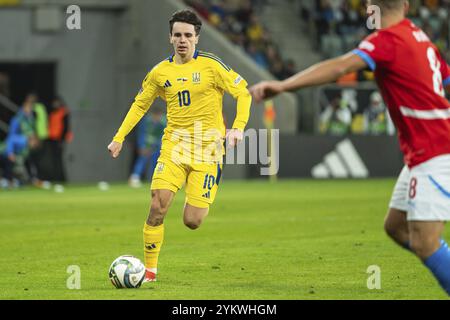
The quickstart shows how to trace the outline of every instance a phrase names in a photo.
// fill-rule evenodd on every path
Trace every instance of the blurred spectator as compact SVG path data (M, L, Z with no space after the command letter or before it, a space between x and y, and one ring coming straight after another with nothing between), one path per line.
M278 60L273 65L271 69L271 73L277 78L281 80L285 79L290 77L296 73L295 68L295 63L291 60L287 60L283 65L283 62Z
M70 112L64 101L61 97L55 97L52 102L52 109L49 116L49 131L48 140L50 148L50 154L52 165L52 175L50 178L51 181L62 183L66 182L66 177L63 157L64 153L65 144L71 142L73 138L70 123Z
M331 102L320 115L320 132L328 134L338 136L344 135L348 133L351 125L352 119L352 114L345 101L341 97L341 95L337 95Z
M0 179L0 188L3 189L8 188L13 185L13 173L12 175L13 163L8 158L5 153L5 149L6 143L4 142L0 142L0 167L2 174L1 178Z
M37 98L35 94L28 94L25 98L21 108L11 121L10 126L9 133L15 135L13 134L18 134L27 136L36 135L36 121L35 116L33 112L34 106Z
M264 5L266 1L262 0L201 0L185 0L186 3L195 10L206 20L212 25L225 34L231 42L245 50L254 61L261 67L271 72L279 79L284 79L297 71L292 60L288 61L284 61L274 43L271 39L269 32L264 26L256 13L258 6Z
M364 120L364 133L371 135L380 135L387 134L392 135L394 128L386 107L385 106L381 95L378 91L374 91L370 96L370 101L369 105L365 110L363 114Z
M25 161L28 154L29 149L35 148L38 143L38 139L34 136L28 136L17 134L11 134L7 137L6 142L0 143L0 167L2 170L2 177L0 181L0 185L2 188L6 188L14 186L19 186L19 181L14 176L14 167L22 167Z
M352 49L369 33L373 31L366 28L367 15L366 10L366 1L358 0L321 0L316 2L315 6L310 7L303 5L299 16L304 19L308 19L314 22L315 32L310 32L317 35L316 42L325 57L332 57ZM432 42L436 43L444 56L450 57L449 13L450 1L446 0L410 0L409 18L426 32L430 38Z
M33 111L34 105L36 102L36 94L28 94L25 99L21 108L17 114L12 118L9 126L8 139L12 136L20 136L24 139L31 139L32 141L37 140L37 144L30 144L29 152L24 163L28 173L28 181L37 186L40 186L42 182L39 178L39 170L35 151L40 145L36 132L36 118Z
M205 6L202 0L188 0L190 1L186 1L203 19L208 20L209 12L208 8Z
M137 133L136 145L137 155L129 181L129 186L137 188L142 186L141 178L150 178L153 173L155 167L160 153L161 141L167 121L163 111L159 108L153 106L150 110L149 114L145 115L138 124L136 133Z
M305 1L301 0L301 6L300 17L307 20L306 26L313 26L309 33L324 57L334 57L354 49L368 33L375 31L367 29L366 23L367 19L367 2L363 0L331 0ZM346 105L344 109L337 109L338 100L334 99L321 115L319 131L345 132L345 126L347 122L341 120L351 118L347 111L341 111L349 108L353 116L351 129L352 133L379 134L393 135L395 131L389 115L378 93L372 93L369 105L361 110L356 110L353 104L345 102L346 98L343 89L340 101L341 108ZM410 0L410 9L408 17L411 21L423 29L431 41L435 43L449 64L450 62L450 25L449 16L450 0ZM359 81L374 81L374 73L367 70L342 76L336 82L347 87L354 87L356 91L360 86ZM367 101L367 98L361 98L358 102ZM364 90L360 90L361 96L364 96ZM336 119L342 121L333 121L333 114ZM275 70L279 71L279 65Z
M46 179L45 173L44 162L46 154L46 150L45 141L48 136L48 119L47 110L44 104L39 101L39 96L35 93L31 93L27 96L34 101L33 108L33 113L35 120L35 132L36 136L39 141L38 145L30 151L30 157L35 165L37 170L37 175L41 181L42 180Z
M42 141L48 138L48 119L47 110L45 106L40 101L39 103L39 98L37 94L35 93L30 93L29 95L31 99L35 101L34 105L33 106L33 111L35 116L36 128L35 128L38 139Z
M282 62L280 61L276 61L273 65L270 71L276 78L280 79L284 79L284 74L285 70Z
M246 31L246 33L248 40L252 43L258 43L263 40L264 32L265 32L263 27L258 18L256 15L251 15L250 18Z
M9 75L0 71L0 121L2 125L0 128L0 140L5 140L7 133L6 129L4 125L5 124L9 123L10 119L14 114L15 104L11 109L11 104L9 108L5 104L5 100L7 105L9 101L10 91Z
M259 51L257 47L254 43L250 43L248 46L247 51L250 56L255 62L257 64L261 67L265 69L269 68L269 64L266 57L262 51L260 49Z

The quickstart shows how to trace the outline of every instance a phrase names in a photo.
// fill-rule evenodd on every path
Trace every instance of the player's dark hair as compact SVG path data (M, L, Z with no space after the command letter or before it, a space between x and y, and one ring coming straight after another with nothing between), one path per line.
M371 4L379 6L382 10L384 9L389 11L390 10L397 10L403 7L403 5L405 2L405 0L371 0Z
M173 26L175 22L181 22L190 24L194 26L195 31L196 35L199 35L201 29L202 23L198 16L192 11L188 9L184 9L186 10L181 10L174 13L169 21L170 29L170 34L172 34Z

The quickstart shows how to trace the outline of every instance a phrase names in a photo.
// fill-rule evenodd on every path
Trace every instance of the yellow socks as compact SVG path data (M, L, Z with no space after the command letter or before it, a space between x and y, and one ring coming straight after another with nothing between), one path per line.
M161 246L162 246L164 234L164 224L155 227L147 225L145 222L143 231L144 245L144 251L145 267L156 274L158 258Z

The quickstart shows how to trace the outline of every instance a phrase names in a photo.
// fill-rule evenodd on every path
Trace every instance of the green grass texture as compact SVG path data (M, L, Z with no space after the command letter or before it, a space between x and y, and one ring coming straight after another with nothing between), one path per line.
M159 260L157 283L144 283L139 289L115 289L109 280L108 271L111 262L120 255L131 254L143 260L142 228L149 211L150 197L149 184L139 189L133 189L124 184L112 184L108 191L102 191L95 185L68 185L63 193L30 188L0 192L0 299L149 299L160 300L247 299L251 300L350 299L447 299L446 295L431 274L414 255L394 244L383 232L383 223L395 179L372 179L368 180L281 180L277 182L261 181L222 181L215 202L202 226L192 231L183 225L182 213L185 197L183 189L177 194L165 220L165 237ZM367 272L369 266L378 266L381 289L369 289L367 283L372 274ZM69 289L67 283L72 280L69 266L78 266L80 270L80 289Z

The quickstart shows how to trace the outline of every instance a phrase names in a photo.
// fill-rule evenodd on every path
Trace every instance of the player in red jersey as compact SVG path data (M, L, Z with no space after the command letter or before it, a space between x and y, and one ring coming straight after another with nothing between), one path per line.
M430 270L443 288L450 296L450 251L442 236L445 221L450 220L450 103L445 97L445 89L450 92L450 68L425 33L405 17L409 7L409 2L405 0L372 0L370 4L378 6L381 10L381 29L367 37L356 49L345 55L319 63L283 81L264 81L252 87L250 91L257 102L284 92L336 81L341 75L367 68L374 70L376 80L397 130L405 164L394 189L385 223L385 229L388 235L399 244L415 253Z

